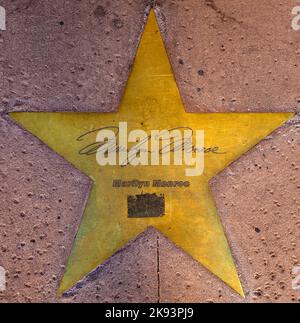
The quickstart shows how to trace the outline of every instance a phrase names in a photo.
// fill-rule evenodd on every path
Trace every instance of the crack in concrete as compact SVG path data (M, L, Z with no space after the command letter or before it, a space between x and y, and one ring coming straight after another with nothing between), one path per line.
M28 10L32 5L35 1L36 0L28 0L27 5L26 3L23 7L21 6L22 7L17 6L16 8L9 12L8 11L8 15L10 15L18 12L22 10Z
M239 24L243 24L243 22L238 20L234 17L228 15L216 5L215 0L204 0L207 6L211 8L213 10L220 16L222 22L225 22L226 20L227 19Z
M157 234L157 302L160 303L161 301L160 284L160 251L159 247L160 249L159 241L159 237Z

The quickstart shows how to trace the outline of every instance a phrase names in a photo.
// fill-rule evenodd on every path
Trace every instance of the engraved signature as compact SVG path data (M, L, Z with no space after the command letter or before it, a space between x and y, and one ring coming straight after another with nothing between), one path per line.
M188 127L175 127L166 131L170 132L178 130L182 131L186 130L190 130L190 136L178 139L174 138L168 138L168 140L161 138L157 138L149 135L134 144L134 149L129 149L119 144L119 141L111 140L109 139L101 141L95 141L84 146L79 150L79 154L88 156L97 154L99 152L127 152L128 154L128 160L124 161L121 166L126 166L137 157L137 152L146 152L150 154L154 152L151 150L146 150L142 148L145 144L151 140L156 140L161 141L162 145L158 152L161 155L178 152L179 151L185 151L189 153L198 153L222 155L227 153L222 151L219 146L197 148L192 142L194 130ZM99 128L86 132L79 136L76 140L80 142L91 139L93 137L100 131L107 130L114 132L117 139L121 129L117 126L108 126Z

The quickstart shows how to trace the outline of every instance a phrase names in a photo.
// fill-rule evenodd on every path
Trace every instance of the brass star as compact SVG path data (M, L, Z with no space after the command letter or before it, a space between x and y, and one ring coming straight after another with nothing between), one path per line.
M239 293L244 295L234 261L208 185L209 180L258 143L287 120L292 117L292 113L266 113L256 114L246 113L198 114L186 113L173 74L153 10L151 10L139 47L133 68L118 113L11 113L12 117L51 148L91 178L94 183L77 237L60 288L63 293L148 227L153 226ZM120 122L128 122L128 132L134 129L142 129L148 133L152 130L172 129L184 127L195 130L200 129L205 131L205 167L202 176L186 177L185 166L174 165L168 166L161 165L153 166L99 166L96 160L97 134L100 128L118 129ZM118 155L125 152L118 150Z

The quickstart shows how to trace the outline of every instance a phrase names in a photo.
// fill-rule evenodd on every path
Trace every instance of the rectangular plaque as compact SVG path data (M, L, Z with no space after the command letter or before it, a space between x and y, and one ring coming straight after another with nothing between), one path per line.
M162 217L165 213L165 196L162 194L159 195L155 194L140 194L142 195L128 196L128 218L137 218L158 217Z

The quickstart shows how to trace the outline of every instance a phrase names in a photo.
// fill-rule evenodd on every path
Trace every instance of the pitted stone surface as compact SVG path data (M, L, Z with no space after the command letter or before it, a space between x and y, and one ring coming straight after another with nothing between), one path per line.
M0 293L0 302L51 302L56 301L57 289L75 238L88 195L90 184L89 180L60 157L51 151L38 140L5 118L0 118L0 258L0 266L6 269L7 283L7 288L5 292Z
M104 302L105 303L156 303L158 300L158 287L157 272L158 264L156 239L159 234L152 227L138 237L132 242L102 265L96 269L65 294L62 300L63 302L94 303Z
M300 302L300 295L299 290L293 290L292 285L294 277L292 273L294 268L300 264L300 247L299 243L300 225L300 203L299 199L300 185L300 127L299 118L295 120L277 132L217 177L212 183L212 187L221 218L223 223L244 284L246 286L247 300L253 302Z
M125 86L146 17L147 5L153 2L149 0L131 1L109 1L25 0L11 1L5 0L1 3L7 10L7 31L0 33L0 68L1 82L0 93L2 109L17 110L111 111L116 110ZM155 7L165 39L167 48L187 110L192 111L228 112L239 111L292 111L300 109L299 48L299 34L291 28L292 8L296 5L295 1L259 0L244 1L234 0L156 0Z
M235 303L245 301L236 292L231 289L224 283L187 254L177 247L164 236L160 235L159 238L160 274L159 278L160 292L160 302L163 303L219 303L231 302Z
M299 89L300 89L299 67L300 48L299 33L292 29L292 8L298 4L293 0L284 1L270 0L261 1L257 0L246 1L232 0L187 0L179 1L157 0L160 10L166 37L168 50L187 110L198 111L222 112L247 111L300 111Z
M300 128L299 119L295 118L290 124L278 131L219 175L212 181L211 186L222 221L229 240L246 296L245 300L240 297L218 279L163 237L160 238L160 288L161 302L296 302L300 302L300 292L292 289L293 269L300 264L300 247L299 242L300 226L300 206L299 202L300 176L299 168Z
M106 111L117 109L134 57L145 19L146 1L107 1L27 0L10 1L5 0L0 3L7 9L7 31L0 33L0 73L4 75L1 79L0 98L1 106L7 110L68 111Z

